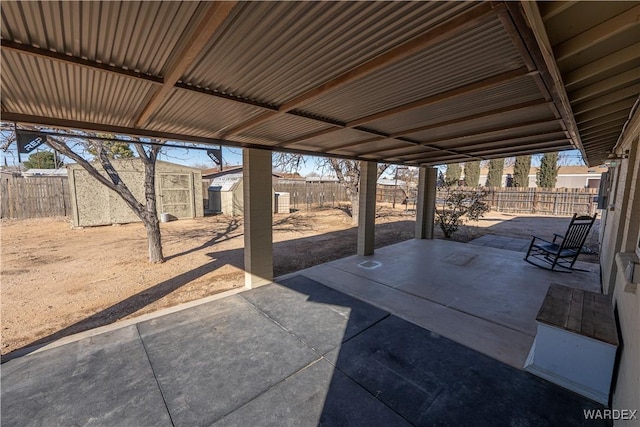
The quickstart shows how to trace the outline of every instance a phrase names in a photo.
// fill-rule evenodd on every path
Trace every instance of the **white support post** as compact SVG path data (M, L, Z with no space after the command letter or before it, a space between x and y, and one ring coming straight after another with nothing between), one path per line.
M273 278L272 213L272 156L270 151L255 149L243 149L243 182L244 216L244 253L245 287L252 288L271 283Z
M357 249L357 254L364 256L374 254L375 236L375 220L376 198L377 170L377 162L368 162L360 161L359 201L358 228Z
M419 178L417 199L416 212L416 226L415 239L434 239L434 233L435 206L436 198L437 169L421 167L419 171Z

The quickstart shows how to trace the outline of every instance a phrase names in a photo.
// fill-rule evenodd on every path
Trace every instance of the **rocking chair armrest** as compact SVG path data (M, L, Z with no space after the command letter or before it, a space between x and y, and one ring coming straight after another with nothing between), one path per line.
M562 240L564 240L564 235L561 235L557 233L554 233L554 236L553 243L555 243L556 239L559 238Z

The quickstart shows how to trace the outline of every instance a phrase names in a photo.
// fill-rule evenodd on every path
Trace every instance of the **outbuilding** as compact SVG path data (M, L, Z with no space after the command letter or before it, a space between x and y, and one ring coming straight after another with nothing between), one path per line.
M240 216L244 215L243 170L240 165L239 167L235 167L219 172L205 175L211 179L208 189L207 213L218 213L235 216ZM279 175L272 173L272 208L274 213L289 213L289 194L280 192L276 193L273 188L273 181L279 178Z
M126 204L119 195L100 183L78 164L67 165L70 190L72 211L72 222L75 227L105 225L138 222L139 218ZM202 180L200 170L177 164L157 160L155 179L158 215L165 214L172 219L203 217ZM121 179L131 191L138 201L144 202L144 164L138 159L120 159L111 161ZM94 167L106 177L106 173L99 163L93 162Z

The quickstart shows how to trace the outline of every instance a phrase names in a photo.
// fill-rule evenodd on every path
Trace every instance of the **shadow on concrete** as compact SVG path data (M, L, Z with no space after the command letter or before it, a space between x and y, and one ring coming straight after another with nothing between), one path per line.
M227 265L243 269L243 248L207 253L212 260L194 269L170 278L125 299L90 316L2 356L2 362L30 353L52 341L84 331L114 323L131 315L197 279ZM274 273L275 277L355 254L357 242L357 226L348 229L314 236L278 242L274 242ZM414 221L400 221L400 222L376 224L376 248L399 242L413 237ZM239 226L242 220L234 221L223 232L217 233L205 243L167 258L167 262L179 256L186 256L195 251L210 247L220 242L242 236L242 234L231 235ZM305 257L295 258L298 253L304 253Z

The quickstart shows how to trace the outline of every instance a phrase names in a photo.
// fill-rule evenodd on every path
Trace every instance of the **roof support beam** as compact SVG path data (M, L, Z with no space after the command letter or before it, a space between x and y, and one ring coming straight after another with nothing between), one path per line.
M423 126L394 133L389 136L393 137L397 137L434 129L456 124L463 123L474 120L499 115L504 113L511 112L522 109L526 109L548 104L537 100L492 110L472 115L446 121Z
M579 115L591 110L602 109L611 104L619 102L624 102L624 100L637 98L640 91L640 83L639 83L607 94L590 100L577 103L574 106L575 115ZM629 102L629 107L630 109L634 102Z
M475 93L482 90L487 89L509 82L527 75L529 71L525 68L519 68L486 79L418 100L384 111L354 120L346 124L346 127L354 127L397 114L426 106L458 97Z
M576 119L581 126L589 122L593 121L596 123L592 123L588 126L598 125L622 118L628 118L629 110L633 104L630 100L624 100L613 104L611 104L601 109L593 111L586 112L577 116Z
M149 75L138 71L121 68L103 63L72 56L48 50L14 42L2 39L1 44L2 49L32 56L39 58L43 58L63 63L70 64L97 71L106 72L118 75L141 80L154 84L159 85L163 83L163 79L161 77Z
M562 82L561 74L557 66L542 18L536 2L529 2L523 1L518 3L514 2L506 2L505 4L522 39L538 68L541 72L542 81L552 99L557 112L564 121L568 135L576 148L582 149L578 130L573 115L570 103Z
M382 136L373 137L368 139L357 141L353 141L335 146L323 151L324 153L335 151L339 151L351 147L361 145L386 139L388 139ZM408 141L407 144L411 144Z
M562 43L556 46L554 50L557 61L559 62L588 48L604 41L636 25L640 25L638 18L640 14L640 5L632 8Z
M421 141L421 144L427 146L432 146L435 144L444 144L454 142L462 143L463 142L489 136L497 132L510 131L515 131L519 129L528 128L534 126L555 123L559 123L559 120L539 120L511 125L495 127L481 132L482 133L476 133L469 135L456 136L425 141Z
M143 110L135 123L135 127L140 127L146 124L151 117L161 106L170 93L174 86L192 64L196 60L218 29L223 23L236 3L231 1L225 2L211 2L208 6L196 28L187 41L183 43L178 43L180 50L174 57L169 59L169 68L165 73L163 84L154 94Z
M502 148L507 149L516 145L528 146L538 143L546 143L550 141L562 141L566 140L563 132L551 132L543 134L506 139L502 140L496 140L464 146L451 147L450 149L443 149L448 151L459 150L455 153L463 155L468 153L468 151L482 149L485 147L495 147L496 144L500 144L498 148ZM413 154L415 155L399 156L395 158L403 160L409 160L422 154ZM535 139L542 139L542 142L535 141ZM534 139L534 142L527 142L533 139ZM487 150L494 149L492 148L487 148Z
M622 129L622 127L627 120L629 116L625 114L611 119L601 123L593 123L589 125L583 126L581 127L583 133L587 133L594 130L596 131L605 128L613 128L618 127L616 128Z
M487 3L482 3L470 10L410 40L405 43L382 54L330 80L295 97L283 104L279 109L279 113L267 113L237 126L226 132L225 136L234 135L296 108L304 103L312 100L330 91L364 77L387 66L398 62L414 54L473 27L476 23L492 13L491 6Z
M563 138L558 138L554 139L541 142L523 145L523 150L525 149L530 151L539 152L538 150L546 148L554 148L558 150L557 146L559 142L560 143L566 142L569 149L571 148L569 139ZM513 148L510 144L509 146L499 147L494 148L485 150L481 152L481 156L499 156L499 155L512 157L515 155L511 154L513 149Z
M588 144L591 141L598 141L609 138L613 140L616 140L620 134L620 130L614 130L607 133L605 133L598 135L584 137L584 141Z
M545 21L552 18L568 9L575 4L579 2L575 1L554 1L552 2L544 2L540 4L541 13L542 17Z
M598 95L602 93L636 81L640 82L640 69L632 69L609 78L577 90L569 94L570 97L573 104Z
M520 137L475 144L466 146L456 147L458 149L463 153L470 149L476 151L481 148L483 151L496 149L498 148L506 150L515 146L521 145L522 146L534 146L538 144L545 144L554 141L567 141L568 139L564 136L563 132L551 132L530 136ZM499 146L495 147L496 144L500 144ZM486 150L482 147L487 147Z
M425 98L382 112L352 121L345 124L344 128L357 128L358 131L369 132L365 129L357 127L365 123L390 116L413 109L455 98L461 96L466 95L523 77L529 73L526 68L519 68L493 77L458 88ZM277 147L286 147L304 140L319 136L325 135L339 130L341 128L328 128L277 145ZM386 134L385 138L394 138ZM403 140L403 141L411 143L411 141ZM374 134L381 136L378 132Z
M572 86L596 75L630 62L639 60L638 52L640 52L640 42L639 42L576 69L565 74L564 79L566 87Z

